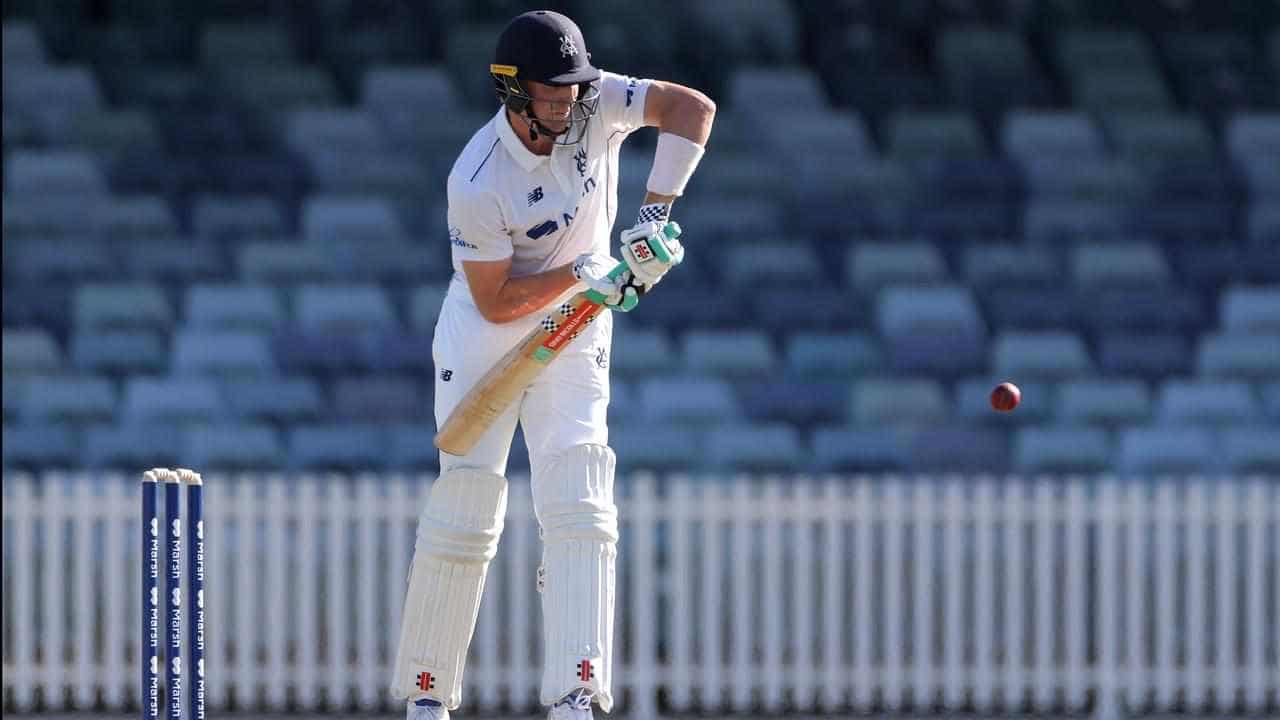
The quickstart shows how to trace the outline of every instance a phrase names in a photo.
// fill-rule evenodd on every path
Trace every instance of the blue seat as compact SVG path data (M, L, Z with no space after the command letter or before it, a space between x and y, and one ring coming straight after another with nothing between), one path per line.
M845 279L849 286L863 293L873 293L886 286L893 285L934 285L944 283L947 278L947 270L942 256L935 246L924 243L901 243L893 244L867 243L854 246L848 255L845 270Z
M297 289L294 298L294 308L297 326L306 331L357 331L379 329L394 329L399 325L384 287L370 285L306 285Z
M1247 220L1247 235L1250 241L1256 245L1273 245L1280 241L1280 213L1274 205L1260 204L1252 207L1249 212Z
M706 331L692 330L683 336L681 354L686 373L728 376L762 376L773 371L777 363L776 354L768 338L761 332L750 330L720 331Z
M281 371L291 374L354 372L363 368L365 355L361 336L350 331L301 331L294 329L285 329L274 334L272 345L277 364ZM370 334L379 334L371 329Z
M750 301L752 325L762 329L776 332L817 331L836 331L868 326L870 317L864 302L853 294L811 279L793 287L752 289L748 294Z
M254 72L256 67L290 63L294 58L294 50L286 27L268 22L235 22L215 21L202 25L199 41L199 60L203 65L215 68L226 68L233 71Z
M1096 332L1105 332L1123 330L1146 332L1183 332L1197 330L1205 324L1206 315L1199 296L1191 290L1156 285L1143 287L1080 290L1076 296L1076 316L1082 320L1086 327Z
M19 376L6 375L3 383L0 383L3 397L3 416L5 424L20 415L25 398L25 393L27 378Z
M645 418L651 421L671 421L689 424L727 422L742 415L729 383L719 378L682 375L675 378L644 379L640 384L641 409Z
M422 113L434 112L443 107L453 107L459 104L459 99L445 70L437 66L424 66L404 67L379 65L369 68L365 73L361 90L361 102L376 114L413 114L421 117Z
M1065 382L1059 386L1058 417L1065 424L1103 424L1107 425L1138 424L1150 421L1152 412L1152 400L1147 386L1139 380L1116 379L1103 380L1080 380Z
M814 464L817 469L834 472L888 472L904 470L907 465L908 449L906 441L900 432L882 429L865 429L848 426L831 426L815 430L812 437Z
M268 335L259 331L187 329L175 333L173 349L172 369L175 374L224 376L254 376L275 375L276 369Z
M222 418L225 410L223 399L214 380L203 378L159 378L135 377L128 380L125 386L122 416L126 422L138 424L192 424L213 422Z
M1172 424L1188 425L1200 423L1213 424L1256 422L1261 415L1257 400L1248 384L1240 381L1198 380L1194 381L1170 379L1162 384L1158 393L1157 406L1157 416L1160 421Z
M1227 469L1236 473L1267 473L1273 476L1280 472L1280 431L1273 425L1263 425L1250 427L1226 428L1222 434L1222 448Z
M1014 444L1014 466L1016 470L1029 473L1095 473L1107 471L1111 465L1112 448L1106 431L1102 429L1076 426L1051 426L1047 427L1029 427L1018 430Z
M785 364L787 371L798 376L818 379L827 378L851 378L858 375L878 373L887 366L879 344L872 336L860 333L820 333L802 332L790 335L787 340Z
M898 378L889 379L865 379L854 382L851 398L851 424L866 427L922 426L935 424L946 419L948 411L944 390L939 381L928 379Z
M908 446L907 469L919 472L939 472L998 473L1003 472L1009 467L1009 444L1006 432L1001 429L937 426L913 432Z
M349 238L365 241L406 241L406 233L391 203L381 198L351 198L339 196L320 195L307 199L302 210L301 229L304 239L310 243L324 243L332 239Z
M163 195L159 193L123 196L114 196L91 205L91 214L96 229L104 238L131 244L143 240L170 241L179 231L178 221Z
M611 354L611 366L620 373L632 376L653 375L666 372L676 366L678 358L675 347L667 333L661 329L652 329L624 327L616 317Z
M801 66L768 67L744 65L732 69L729 74L727 95L728 105L739 112L763 102L766 106L781 109L808 111L824 111L829 105L819 77L811 68Z
M963 110L919 111L900 110L889 116L887 128L887 151L890 155L909 162L947 158L969 158L980 157L985 154L985 148L979 128L973 117Z
M736 288L744 288L754 290L761 285L783 285L808 283L821 276L819 257L811 246L798 241L743 244L736 248L723 259L722 271L725 281Z
M356 472L382 470L388 465L385 435L377 425L357 423L351 424L296 425L289 435L288 446L291 466L299 470Z
M1169 282L1171 274L1167 260L1159 248L1150 243L1134 242L1109 245L1083 244L1073 249L1071 256L1071 276L1077 287L1093 290L1109 287L1128 287L1147 288Z
M238 423L188 429L185 433L183 448L184 461L204 472L222 472L279 470L286 466L284 449L276 430L269 425Z
M1067 111L1016 109L1006 115L1001 131L1001 145L1007 154L1020 160L1036 158L1054 158L1073 161L1083 158L1099 158L1107 153L1102 134L1089 116L1081 112Z
M90 427L85 431L80 453L79 466L88 469L118 469L132 474L145 467L170 467L181 466L184 462L183 432L177 427L168 423L142 424L127 423L120 425L106 425Z
M222 248L213 242L201 241L191 242L189 238L138 241L128 246L125 254L129 275L139 280L185 284L224 278L229 274Z
M985 27L975 24L950 25L940 30L937 49L940 66L953 99L960 103L975 105L979 112L989 113L1016 106L1036 106L1046 104L1050 98L1048 86L1033 60L1026 42L1020 34L1010 29Z
M991 407L990 396L993 389L1008 378L985 375L962 378L955 385L955 416L967 423L978 425L1007 426L1018 426L1043 423L1049 420L1054 410L1054 397L1051 384L1042 382L1017 382L1022 397L1016 412L997 412Z
M766 424L747 424L743 423L715 427L707 431L705 438L705 457L710 468L719 471L776 472L793 472L802 461L803 450L797 430L793 427L782 423Z
M434 423L423 424L411 423L393 425L386 429L388 460L388 465L391 469L426 474L434 474L439 472L439 451L433 446L433 440L436 430Z
M408 377L391 375L364 377L339 377L334 385L333 398L333 413L336 418L346 421L381 423L400 421L419 421L431 418L433 413L430 397L421 391L418 383Z
M978 244L966 248L963 257L964 276L967 284L985 289L996 289L1012 287L1027 287L1039 289L1056 284L1060 281L1062 270L1060 261L1054 252L1045 248L1031 246Z
M845 423L848 418L848 392L846 383L810 380L806 378L783 378L765 383L745 382L740 385L738 395L747 417L754 422L785 422L801 425Z
M275 290L265 285L213 284L197 284L187 289L186 298L186 322L188 327L210 330L255 330L264 331L275 330L285 323L285 315L280 296Z
M1053 330L1073 326L1077 321L1074 295L1065 289L1051 285L1039 287L992 287L982 292L985 313L994 331L1038 331Z
M311 378L294 376L283 376L268 378L226 378L220 384L228 409L233 416L250 420L263 420L281 423L306 422L318 419L326 409L324 402L317 384Z
M1203 428L1185 427L1141 427L1122 431L1120 438L1120 468L1126 472L1152 474L1205 472L1217 468L1215 444L1209 430Z
M675 277L663 281L660 292L654 292L643 298L644 311L636 313L635 322L646 327L665 329L674 332L683 332L691 328L706 329L729 329L741 327L744 302L732 294L723 292L709 292L708 287L686 287L673 283ZM671 288L666 285L673 282Z
M225 239L240 241L280 237L287 232L286 221L279 205L271 196L260 194L252 195L240 194L234 195L201 193L194 198L192 209L192 225L198 237L212 239Z
M102 171L88 153L66 150L43 150L15 149L5 163L5 193L19 197L34 195L63 195L87 198L106 195L107 183Z
M168 329L173 321L173 312L164 293L158 286L142 284L86 284L76 288L74 299L75 305L74 315L77 328L92 330L127 329Z
M3 465L5 469L26 467L34 471L43 471L55 468L73 468L79 465L78 449L75 435L70 427L63 424L33 424L11 425L6 422L3 427Z
M6 271L20 278L40 283L62 283L73 285L88 282L102 282L119 278L121 274L119 264L107 245L92 237L54 237L41 239L33 238L13 239L6 243L5 263Z
M1084 375L1092 370L1092 364L1082 340L1078 334L1062 331L1041 332L1011 332L1001 333L996 337L992 346L992 366L996 373L1004 377L1055 380Z
M61 421L80 423L109 420L115 416L118 402L116 390L108 379L92 376L36 376L26 380L22 414L27 422L38 423Z
M447 278L452 271L448 264L447 255L424 252L421 247L404 241L388 241L366 240L353 237L330 239L323 244L323 252L331 267L331 274L342 282L363 283L370 282L393 286L410 284Z
M1139 334L1127 333L1104 334L1099 342L1099 367L1105 374L1124 375L1134 375L1149 379L1189 373L1192 366L1192 353L1184 336L1176 334Z
M229 67L218 80L219 90L228 96L242 102L255 111L266 115L304 107L322 107L336 105L338 98L338 93L333 79L321 68L296 65L281 64L257 67L250 73L245 73Z
M443 302L448 290L448 283L439 283L420 286L413 288L410 295L409 308L410 325L414 330L430 332L433 330L438 319Z
M1108 73L1080 73L1069 79L1070 91L1073 105L1096 115L1112 112L1128 112L1133 113L1171 110L1173 105L1171 94L1157 70L1152 68L1131 68Z
M293 285L304 283L320 283L334 278L334 268L327 253L319 246L285 242L250 242L239 248L237 257L239 274L247 283L272 286Z
M1122 70L1128 68L1154 69L1158 67L1154 50L1145 35L1134 29L1121 29L1082 27L1072 25L1065 28L1058 34L1054 48L1054 56L1067 72Z
M1102 114L1101 121L1118 153L1141 166L1150 167L1160 167L1172 158L1182 161L1190 159L1207 159L1213 154L1213 142L1208 130L1198 115L1190 113L1168 113L1152 112L1130 113L1122 111Z
M3 370L6 381L13 375L24 374L49 374L59 371L63 365L63 358L55 339L48 331L40 328L20 329L10 329L6 327L3 332L2 340Z
M1243 286L1232 286L1222 294L1219 304L1219 313L1223 330L1238 334L1269 333L1280 332L1280 286L1247 287Z
M1268 417L1275 419L1280 419L1280 382L1271 382L1262 385L1260 389L1262 398L1263 408Z
M77 330L72 334L69 354L72 366L81 371L124 375L135 374L156 374L167 368L169 358L167 345L156 332L144 330L96 331Z
M971 292L966 288L959 286L940 286L924 288L895 286L882 289L877 296L877 318L880 329L888 337L892 338L930 333L955 337L980 337L985 334L985 328Z
M663 421L648 421L631 417L612 424L609 444L616 451L618 470L622 472L642 470L686 472L699 465L704 448L701 430Z
M1280 378L1280 334L1233 335L1214 333L1201 336L1197 349L1196 360L1197 374L1208 377L1230 379L1257 380Z
M384 137L372 113L366 110L342 108L301 108L289 113L286 120L285 145L298 153L308 155L314 151L332 150L339 153L358 156L379 151L385 148Z
M1124 217L1120 207L1113 203L1057 197L1044 197L1030 199L1025 210L1023 223L1027 239L1036 245L1067 241L1115 237L1124 231ZM1083 183L1100 182L1110 182L1111 178L1087 177L1079 181ZM1038 183L1033 175L1031 182L1033 193L1039 192L1050 193L1059 191L1052 189L1036 190ZM1068 180L1061 180L1065 186Z
M38 30L34 23L27 21L6 19L3 24L3 63L5 68L16 68L29 65L40 66L46 64L46 51Z
M896 334L886 338L884 344L891 367L897 372L907 374L925 374L947 376L955 376L979 371L985 367L986 353L986 342L983 334L953 331L926 332Z
M434 364L432 352L433 338L431 334L418 332L403 332L396 330L364 334L361 339L358 365L375 373L399 373L404 372L429 375L433 372Z

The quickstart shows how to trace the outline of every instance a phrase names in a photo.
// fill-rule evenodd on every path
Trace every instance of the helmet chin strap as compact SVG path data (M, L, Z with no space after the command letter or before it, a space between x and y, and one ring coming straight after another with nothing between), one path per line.
M570 129L571 123L565 127L565 129L558 132L553 132L544 126L533 113L531 108L526 107L525 112L529 126L529 133L531 141L537 142L540 133L549 137L554 138L564 134Z

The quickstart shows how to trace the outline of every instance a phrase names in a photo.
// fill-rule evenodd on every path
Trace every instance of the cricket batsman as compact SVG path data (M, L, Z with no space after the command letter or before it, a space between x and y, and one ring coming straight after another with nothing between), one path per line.
M716 105L704 94L679 84L617 75L594 67L581 31L570 18L550 10L521 13L502 30L490 72L501 107L464 147L448 178L448 221L454 274L434 332L435 416L439 427L476 381L553 309L578 292L591 288L606 296L608 308L627 312L683 258L683 246L663 233L674 199L680 196L699 163L713 123ZM545 649L540 696L552 719L591 719L593 703L608 713L612 706L615 566L618 520L613 494L615 463L606 425L612 316L601 312L464 456L440 454L440 474L421 513L391 685L393 696L407 699L408 720L439 720L458 707L465 664L488 568L502 534L507 496L506 466L516 424L523 428L530 459L534 508L544 544L539 574ZM645 125L660 128L655 155L635 227L623 232L614 256L610 234L618 207L619 149L630 133ZM621 261L630 270L611 280L608 274ZM651 252L651 242L664 242L665 252Z

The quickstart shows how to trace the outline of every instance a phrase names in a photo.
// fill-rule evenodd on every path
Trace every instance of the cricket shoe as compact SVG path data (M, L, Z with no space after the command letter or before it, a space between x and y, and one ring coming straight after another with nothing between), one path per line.
M548 720L594 720L592 709L593 694L589 689L581 688L570 693L552 706L548 715Z
M448 720L449 716L449 710L436 700L424 698L407 704L407 720Z

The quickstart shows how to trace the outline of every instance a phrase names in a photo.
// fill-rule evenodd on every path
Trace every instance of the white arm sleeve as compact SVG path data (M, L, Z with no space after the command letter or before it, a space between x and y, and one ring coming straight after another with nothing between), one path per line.
M643 79L606 72L602 72L600 83L600 105L598 111L605 125L611 132L618 131L629 133L644 126L645 95L653 80Z
M505 259L513 255L514 247L498 199L488 192L450 184L448 195L448 213L449 237L453 257L460 261L492 261Z

